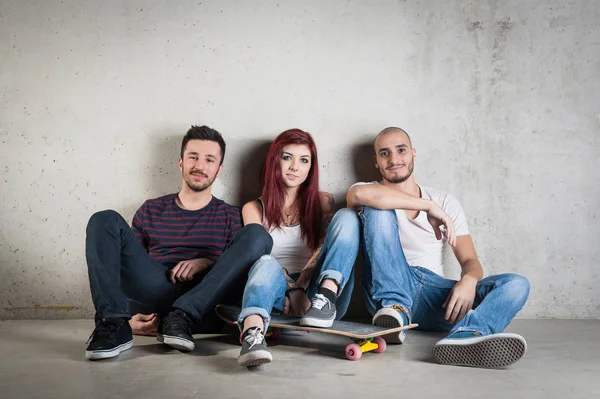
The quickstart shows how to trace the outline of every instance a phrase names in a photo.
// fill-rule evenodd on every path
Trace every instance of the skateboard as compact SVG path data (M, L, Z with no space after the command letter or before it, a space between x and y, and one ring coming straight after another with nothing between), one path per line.
M411 324L407 326L393 328L389 328L355 322L339 321L334 321L331 328L312 327L300 325L300 318L296 317L279 315L271 315L271 319L269 327L270 336L275 340L280 336L281 330L292 330L323 333L344 336L351 338L354 342L348 345L345 349L346 358L353 361L361 358L363 353L372 351L376 353L381 353L385 351L386 347L386 343L382 336L417 327L417 324ZM218 317L230 324L236 324L241 310L239 307L227 305L217 305L215 311Z

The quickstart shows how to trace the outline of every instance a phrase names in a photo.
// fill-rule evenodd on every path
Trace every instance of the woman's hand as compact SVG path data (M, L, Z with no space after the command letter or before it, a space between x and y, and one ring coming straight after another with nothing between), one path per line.
M290 292L286 294L285 302L290 305L287 307L288 311L286 314L286 307L284 304L284 314L300 317L304 315L311 305L311 303L306 294L303 290L297 289Z

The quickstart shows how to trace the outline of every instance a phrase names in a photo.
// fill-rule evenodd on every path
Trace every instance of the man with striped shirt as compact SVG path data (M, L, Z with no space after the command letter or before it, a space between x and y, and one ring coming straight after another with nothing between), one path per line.
M132 333L157 336L159 341L184 351L194 350L193 329L211 328L210 318L214 305L228 298L241 297L249 269L257 259L271 251L272 239L262 226L254 224L241 228L240 210L214 197L211 192L212 184L222 171L226 143L217 131L206 126L192 126L183 139L178 163L182 176L182 186L179 193L148 200L136 211L131 228L117 212L110 210L99 212L92 216L87 226L86 253L92 298L96 311L95 318L96 326L86 351L86 358L93 360L113 357L133 346Z

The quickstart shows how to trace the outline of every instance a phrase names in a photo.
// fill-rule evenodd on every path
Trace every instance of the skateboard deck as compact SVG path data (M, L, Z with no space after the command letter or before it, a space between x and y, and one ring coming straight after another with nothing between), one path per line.
M272 330L275 337L277 336L277 329L285 330L286 329L302 331L315 332L344 336L351 338L356 342L346 347L346 357L351 360L357 360L361 357L362 353L372 351L379 353L383 352L386 347L385 340L381 337L386 335L417 327L417 324L411 324L403 327L389 328L361 323L344 321L334 321L332 327L328 328L304 326L300 325L300 318L298 317L279 315L271 315L271 320L269 325ZM215 311L218 317L230 324L236 324L241 310L239 307L227 305L217 305Z

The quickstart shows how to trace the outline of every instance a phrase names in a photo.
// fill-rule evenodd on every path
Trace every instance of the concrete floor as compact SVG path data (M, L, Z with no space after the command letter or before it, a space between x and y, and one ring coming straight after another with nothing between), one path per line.
M286 333L277 345L271 345L275 363L250 371L236 364L239 347L234 336L198 336L196 350L191 354L183 354L157 343L153 337L135 337L135 347L114 359L91 363L84 357L85 343L93 327L90 320L45 321L0 321L0 399L53 398L297 398L397 398L401 397L422 398L596 398L600 389L600 320L515 320L507 331L521 333L528 341L528 352L523 360L504 370L487 370L444 366L433 363L430 355L431 347L441 335L411 331L404 346L389 346L384 354L366 353L360 361L352 362L344 359L344 348L348 341L342 337L300 332Z

